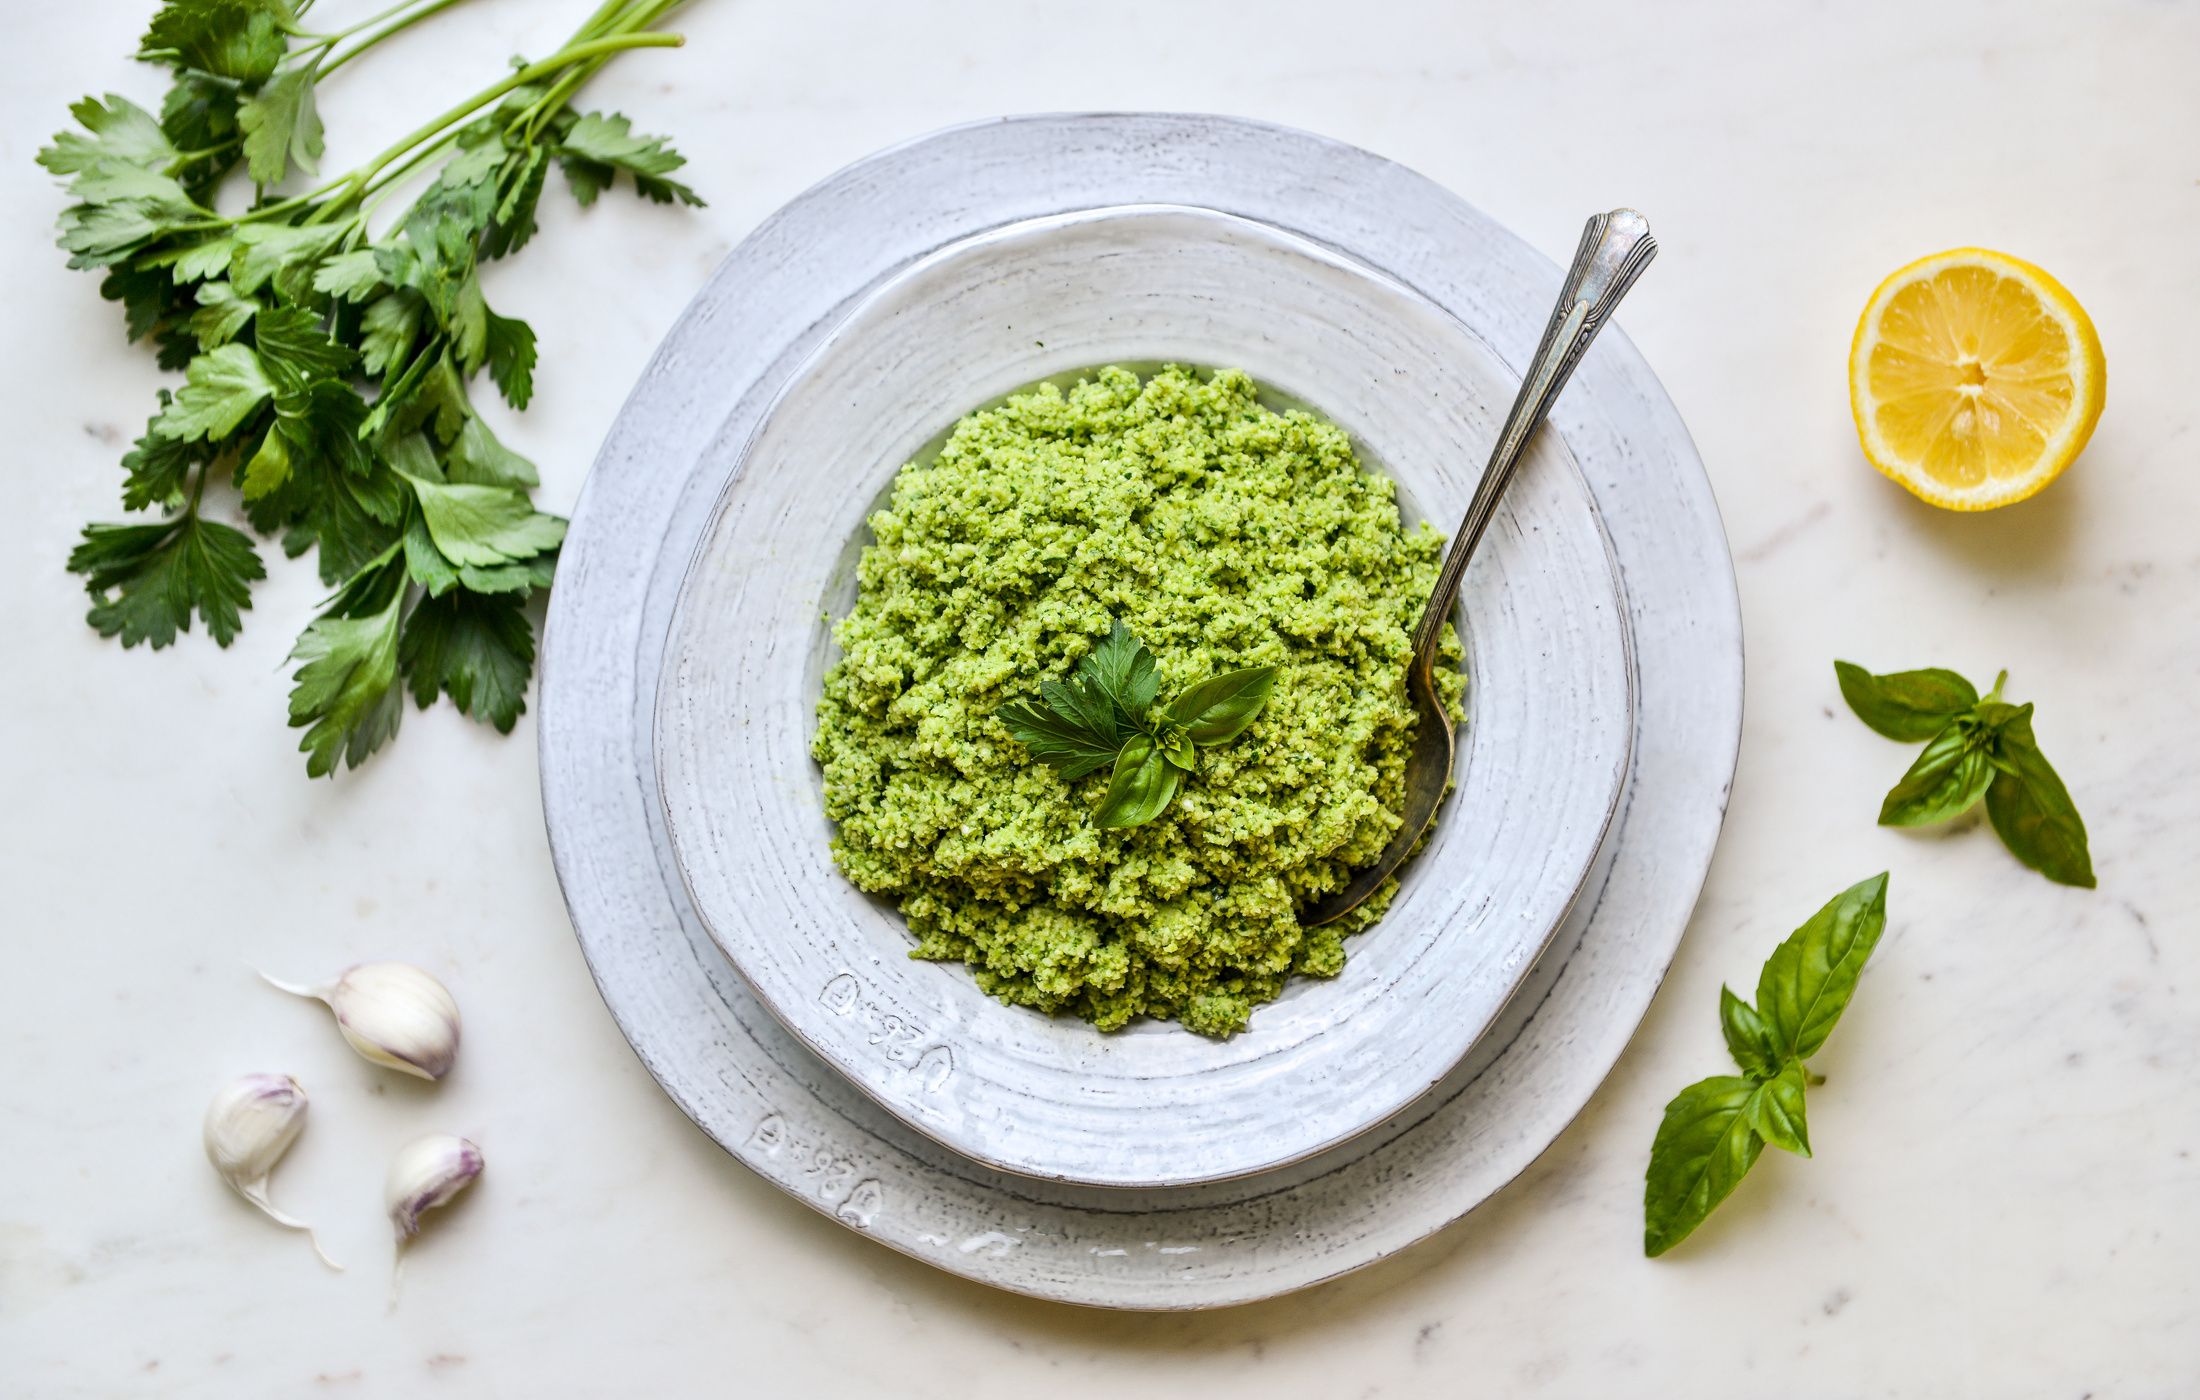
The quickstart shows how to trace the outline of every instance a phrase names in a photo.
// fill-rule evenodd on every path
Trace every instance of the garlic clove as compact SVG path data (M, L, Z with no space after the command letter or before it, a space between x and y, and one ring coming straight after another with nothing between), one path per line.
M485 1161L478 1147L468 1140L449 1134L430 1134L405 1145L393 1159L386 1185L386 1204L400 1247L418 1233L424 1213L447 1203L482 1174Z
M331 1268L342 1268L323 1252L310 1226L273 1206L268 1194L268 1177L304 1128L308 1101L297 1080L285 1075L253 1074L238 1079L218 1092L208 1109L202 1126L206 1153L219 1174L238 1194L280 1225L305 1232L317 1255Z
M369 1062L432 1081L438 1080L452 1068L460 1044L461 1026L457 1003L440 981L417 967L395 961L354 965L332 983L310 986L287 983L262 975L273 987L297 995L321 1000L329 1005L347 1042Z

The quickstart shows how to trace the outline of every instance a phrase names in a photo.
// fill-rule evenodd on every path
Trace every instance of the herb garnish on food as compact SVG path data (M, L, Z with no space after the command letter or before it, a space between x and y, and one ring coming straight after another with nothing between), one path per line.
M468 381L485 368L512 408L533 396L535 333L485 302L478 267L527 243L547 169L554 161L584 206L623 172L655 202L702 202L668 174L684 162L659 139L632 134L625 116L577 112L572 94L620 50L680 43L648 28L679 0L609 0L551 57L526 64L415 129L353 171L290 197L273 191L294 172L311 175L324 146L315 90L355 58L457 0L409 0L352 25L317 34L300 23L311 0L171 0L156 12L137 56L173 73L158 117L117 96L84 99L71 109L83 130L60 133L38 158L78 200L60 216L59 242L74 267L103 269L102 296L122 303L130 339L152 338L162 367L186 373L124 460L123 507L160 515L147 523L89 525L68 562L92 593L91 626L125 645L168 646L196 615L221 647L234 640L264 566L250 536L203 513L209 478L232 478L251 525L294 557L312 548L331 597L298 640L290 716L314 776L363 760L397 731L401 682L423 708L443 692L466 714L508 732L522 711L535 648L525 600L549 585L566 522L533 509L534 466L499 442L470 404ZM249 208L220 213L216 193L239 170L255 187ZM376 218L388 197L426 171L435 176L398 218Z
M1767 1143L1806 1157L1811 1156L1805 1114L1805 1085L1814 1080L1804 1063L1822 1047L1853 994L1859 975L1885 928L1887 875L1883 872L1843 891L1779 945L1762 969L1754 1007L1722 986L1720 1015L1726 1043L1743 1075L1710 1077L1685 1088L1667 1106L1654 1141L1645 1179L1645 1254L1654 1258L1692 1233L1749 1171Z
M1152 653L1117 619L1108 637L1084 657L1069 680L1042 683L1042 704L1012 701L997 712L1020 743L1069 781L1113 764L1110 784L1091 818L1101 828L1126 828L1152 821L1175 799L1187 774L1197 771L1197 750L1229 743L1248 727L1272 694L1278 668L1267 666L1225 672L1183 689L1168 706L1155 710L1160 679Z
M2006 670L1983 700L1962 676L1938 668L1877 675L1846 661L1835 661L1841 692L1852 710L1870 727L1889 739L1927 744L1917 759L1885 797L1878 820L1881 825L1918 826L1950 820L1984 800L1992 826L2012 854L2053 881L2088 888L2096 886L2084 824L2060 778L2041 752L2032 730L2033 705L2014 706L2000 700Z
M837 868L859 889L892 902L909 924L915 958L962 964L982 992L1044 1014L1076 1015L1107 1031L1146 1016L1210 1037L1234 1034L1295 978L1337 975L1351 939L1381 918L1388 889L1344 920L1308 929L1299 913L1380 852L1395 830L1417 721L1404 684L1414 628L1438 572L1444 536L1401 524L1393 483L1359 464L1346 431L1306 410L1273 411L1243 371L1105 367L1069 385L1043 384L962 418L936 452L904 464L868 525L852 607L832 628L842 653L822 676L813 742ZM1232 743L1193 752L1198 771L1156 820L1121 832L1102 831L1089 819L1121 747L1092 743L1073 799L1058 772L1013 739L1000 708L1025 699L1054 727L1040 682L1069 678L1113 620L1144 641L1161 664L1149 720L1180 684L1263 662L1283 669L1259 716ZM1450 706L1463 683L1454 636L1436 677Z

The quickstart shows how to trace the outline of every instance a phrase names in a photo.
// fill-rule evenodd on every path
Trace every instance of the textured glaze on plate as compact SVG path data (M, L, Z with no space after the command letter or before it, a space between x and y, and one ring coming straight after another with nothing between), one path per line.
M1631 679L1617 585L1586 488L1555 435L1538 438L1461 592L1469 677L1456 793L1384 920L1348 942L1348 965L1335 979L1300 979L1226 1041L1149 1021L1115 1033L990 999L960 964L911 961L912 937L898 914L837 875L809 744L828 638L819 613L845 614L854 599L851 546L896 469L968 410L1045 376L1116 361L1233 365L1345 427L1366 460L1441 519L1458 514L1514 391L1506 373L1457 320L1397 284L1292 235L1213 211L1133 206L1019 223L948 247L884 286L829 335L767 411L693 558L672 623L658 696L657 765L675 856L703 922L766 1003L812 1049L903 1120L983 1163L1030 1175L1109 1186L1169 1186L1246 1175L1296 1160L1371 1127L1428 1091L1490 1024L1561 921L1594 861L1625 778Z
M681 574L741 447L787 374L871 286L950 241L1021 219L1141 199L1206 204L1287 226L1411 284L1500 346L1529 346L1541 332L1557 267L1447 190L1395 163L1320 137L1244 120L1160 114L1019 117L941 132L858 162L778 211L736 249L672 332L611 432L577 507L546 632L539 735L548 834L578 938L613 1017L670 1098L744 1166L824 1218L950 1273L1038 1297L1103 1307L1182 1310L1244 1303L1315 1284L1391 1255L1476 1208L1549 1146L1589 1099L1632 1035L1678 945L1715 844L1740 730L1741 637L1731 564L1704 472L1675 409L1619 327L1606 331L1552 415L1589 481L1621 569L1636 646L1638 719L1628 791L1590 888L1493 1029L1435 1091L1378 1129L1309 1160L1256 1178L1162 1192L1123 1192L1032 1181L981 1168L895 1120L809 1052L762 1007L699 925L672 866L654 793L652 721L663 639Z

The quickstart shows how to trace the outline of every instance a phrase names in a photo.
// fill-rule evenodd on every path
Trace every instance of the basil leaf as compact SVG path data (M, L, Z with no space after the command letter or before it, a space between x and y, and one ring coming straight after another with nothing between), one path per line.
M2084 824L2061 780L2040 751L2032 730L2029 704L2000 725L1993 748L1994 775L1986 794L1986 806L1992 825L2010 851L2031 868L2060 883L2086 888L2096 887Z
M1805 1071L1800 1060L1788 1062L1776 1076L1757 1086L1744 1111L1744 1116L1753 1132L1768 1144L1805 1157L1811 1157L1805 1115Z
M1267 666L1228 672L1200 682L1183 691L1168 707L1168 721L1183 727L1192 741L1200 745L1218 745L1236 738L1253 720L1272 694L1277 676L1277 667Z
M1116 707L1131 727L1142 726L1158 691L1159 677L1154 656L1119 620L1113 621L1109 636L1081 662L1077 671Z
M1098 736L1046 708L1026 702L1013 702L1001 707L997 714L1013 735L1034 757L1055 768L1065 780L1077 779L1112 763L1121 747L1109 736Z
M1063 720L1079 727L1099 742L1105 742L1115 749L1128 736L1118 719L1115 707L1105 695L1080 675L1067 680L1042 682L1041 693L1048 706Z
M1884 872L1854 885L1833 899L1777 947L1762 969L1755 1006L1770 1028L1774 1050L1782 1061L1807 1059L1821 1047L1854 992L1858 976L1884 930L1887 876Z
M1747 1121L1746 1109L1759 1090L1748 1079L1718 1075L1687 1087L1667 1105L1652 1148L1645 1179L1645 1255L1656 1258L1690 1234L1733 1189L1761 1154L1762 1143Z
M1753 1007L1722 985L1720 1008L1721 1024L1729 1050L1740 1067L1753 1079L1769 1078L1779 1071L1780 1060L1773 1046L1770 1028Z
M1196 771L1196 748L1188 736L1183 731L1176 731L1157 740L1167 761L1187 773Z
M1126 828L1142 824L1156 818L1174 798L1182 784L1182 771L1167 762L1151 736L1137 735L1126 744L1116 760L1109 787L1093 817L1094 825L1103 828Z
M1920 826L1948 820L1968 810L1980 800L1995 772L1986 753L1984 738L1964 719L1953 720L1929 743L1909 769L1885 797L1878 819L1879 825Z
M1916 742L1933 739L1949 721L1979 702L1974 686L1958 674L1938 668L1874 675L1851 663L1838 660L1834 663L1843 697L1859 718L1875 731L1891 739Z

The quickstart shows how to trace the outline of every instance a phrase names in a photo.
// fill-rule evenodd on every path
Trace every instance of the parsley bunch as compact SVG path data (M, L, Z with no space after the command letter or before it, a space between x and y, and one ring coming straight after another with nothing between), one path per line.
M1175 799L1187 774L1197 771L1197 749L1231 742L1249 726L1272 694L1278 668L1266 666L1223 673L1186 688L1168 706L1157 709L1159 678L1153 654L1118 619L1106 639L1086 655L1069 681L1046 681L1040 689L1044 705L1014 701L997 712L1019 743L1070 781L1112 765L1110 784L1091 818L1098 828L1126 828L1154 820Z
M196 615L219 646L231 643L264 568L251 536L201 513L210 478L233 481L251 525L294 558L311 549L331 596L297 641L290 718L315 777L362 761L396 733L404 689L423 707L444 693L466 714L508 733L522 711L535 650L527 600L549 586L566 522L532 508L533 465L501 443L471 405L468 385L484 368L512 408L530 402L537 351L533 330L487 305L478 268L528 242L549 165L557 163L579 203L589 205L622 171L652 201L702 203L668 175L685 162L659 138L633 134L625 117L575 110L573 92L619 51L681 42L649 28L679 0L607 0L563 47L438 114L353 171L288 197L274 191L295 174L311 177L324 147L316 89L355 57L459 0L410 0L346 28L317 33L302 24L311 0L169 0L156 12L137 56L172 74L158 117L113 94L73 106L80 129L61 133L37 157L77 201L60 216L58 241L75 267L103 270L102 296L121 303L130 339L151 339L163 367L185 372L124 460L123 507L158 515L145 523L91 524L68 560L93 597L89 623L125 646L168 646ZM223 214L215 194L241 170L254 189L247 209ZM433 172L424 189L393 218L378 218L394 190Z

